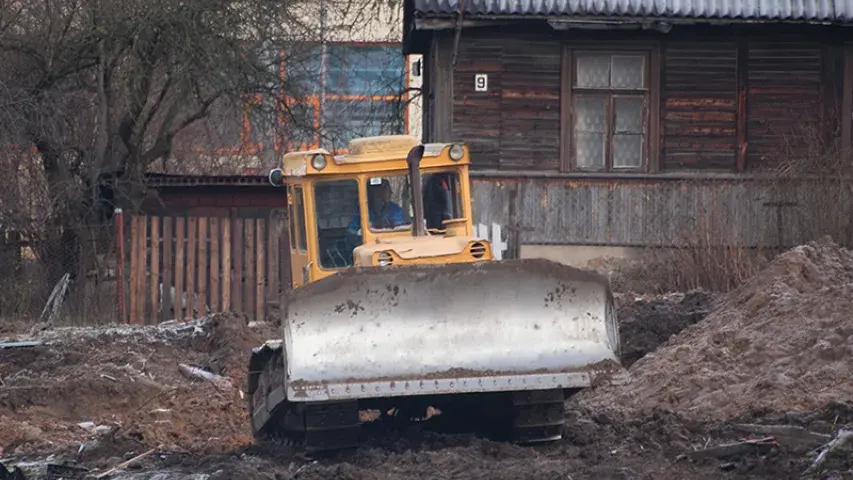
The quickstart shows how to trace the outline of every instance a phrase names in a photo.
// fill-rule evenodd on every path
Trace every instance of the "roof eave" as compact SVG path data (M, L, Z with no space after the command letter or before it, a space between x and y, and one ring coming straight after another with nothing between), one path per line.
M696 18L653 16L552 15L518 14L486 14L465 12L461 27L465 28L494 25L498 23L520 23L532 21L547 21L552 27L558 30L570 28L620 28L626 25L669 25L673 26L708 25L719 26L742 25L792 25L837 26L848 27L853 26L853 21L841 21L796 19L721 17ZM415 12L410 15L409 25L412 36L419 32L453 29L458 26L458 15L447 13L431 13Z

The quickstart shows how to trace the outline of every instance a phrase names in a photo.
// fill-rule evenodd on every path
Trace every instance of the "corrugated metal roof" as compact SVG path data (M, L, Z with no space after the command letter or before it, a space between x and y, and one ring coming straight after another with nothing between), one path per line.
M646 17L661 18L769 20L836 22L844 23L853 22L853 0L464 0L465 13L475 15L566 16L570 15L587 16ZM419 14L448 14L458 12L460 0L414 0L415 11Z

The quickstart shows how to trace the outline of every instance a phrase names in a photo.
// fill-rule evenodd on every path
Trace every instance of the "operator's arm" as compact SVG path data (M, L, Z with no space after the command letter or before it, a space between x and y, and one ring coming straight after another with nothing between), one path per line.
M362 239L360 216L358 212L356 212L351 219L347 226L345 240L348 248L353 248L361 243Z
M397 204L393 202L390 202L388 210L388 217L389 222L392 227L403 225L405 222L402 208Z
M361 235L361 231L360 216L357 211L352 217L350 221L347 226L347 233L354 235Z

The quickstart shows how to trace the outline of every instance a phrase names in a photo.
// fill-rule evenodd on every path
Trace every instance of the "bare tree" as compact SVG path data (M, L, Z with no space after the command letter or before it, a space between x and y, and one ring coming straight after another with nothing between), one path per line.
M16 152L6 164L10 175L19 176L26 172L27 183L13 192L0 193L0 220L4 227L24 231L31 239L37 256L60 256L64 261L49 275L53 281L66 272L78 275L90 233L86 229L109 218L114 206L135 210L144 197L143 174L172 154L177 137L217 112L238 112L249 102L272 106L277 117L300 119L290 108L300 89L279 75L280 53L294 45L317 41L330 32L348 32L390 7L398 0L319 0L330 20L320 29L314 21L318 0L0 0L0 119L0 138ZM39 209L22 208L21 196L35 198Z

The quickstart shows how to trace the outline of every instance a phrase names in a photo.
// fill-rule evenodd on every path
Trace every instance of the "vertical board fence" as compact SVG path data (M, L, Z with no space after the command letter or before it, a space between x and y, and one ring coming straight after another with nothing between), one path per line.
M267 218L135 215L130 217L128 261L129 271L126 283L127 317L122 320L135 324L151 324L174 319L185 320L225 311L246 315L252 321L263 321L280 300L282 289L289 288L289 250L286 218L274 210Z

